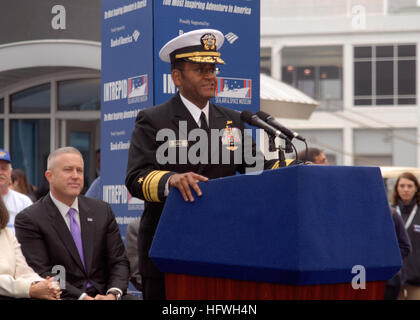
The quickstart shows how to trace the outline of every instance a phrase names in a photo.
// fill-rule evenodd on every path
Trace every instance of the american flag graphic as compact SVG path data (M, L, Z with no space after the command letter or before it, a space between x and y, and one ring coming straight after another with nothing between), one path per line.
M218 85L216 93L217 98L218 97L243 98L252 99L252 79L231 78L223 77L218 77Z
M139 76L136 77L128 78L128 98L136 97L140 96L147 95L148 88L147 87L147 78L148 78L147 74Z

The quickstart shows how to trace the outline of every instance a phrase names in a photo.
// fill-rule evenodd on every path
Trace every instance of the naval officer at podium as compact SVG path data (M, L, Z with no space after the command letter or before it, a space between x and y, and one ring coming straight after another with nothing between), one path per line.
M198 183L217 178L248 172L247 170L256 167L259 160L261 169L276 168L280 163L276 160L266 161L261 153L256 148L255 143L251 138L248 149L244 133L245 126L240 117L240 112L214 104L208 101L214 97L217 84L218 65L224 64L219 51L224 41L224 36L220 31L211 29L200 29L183 34L171 40L163 46L159 54L160 59L171 64L171 74L178 91L168 102L139 111L137 116L134 129L132 133L127 166L126 185L132 196L146 200L139 230L139 265L142 281L144 299L165 299L165 288L164 275L158 269L148 255L157 225L170 189L175 188L179 190L185 201L194 201L203 194ZM218 135L212 135L215 130ZM253 159L255 163L246 160Z

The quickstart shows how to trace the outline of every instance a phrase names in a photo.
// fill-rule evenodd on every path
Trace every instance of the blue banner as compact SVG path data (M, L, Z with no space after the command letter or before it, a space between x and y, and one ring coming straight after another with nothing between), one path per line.
M125 174L131 135L138 111L153 105L153 46L152 1L114 0L102 0L103 15L102 20L102 84L101 117L101 181L103 194L102 199L110 204L115 214L124 240L127 224L141 215L144 207L143 201L131 197L125 186Z

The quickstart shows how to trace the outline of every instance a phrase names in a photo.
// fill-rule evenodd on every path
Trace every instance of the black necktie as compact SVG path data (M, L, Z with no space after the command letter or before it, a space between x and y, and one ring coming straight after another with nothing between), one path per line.
M207 148L208 146L207 154L207 158L210 154L210 145L211 147L210 138L210 130L208 125L207 122L206 116L204 112L201 112L200 118L201 122L201 129L205 130L205 131L207 135L208 140L207 141ZM200 149L198 152L198 156L200 156Z
M208 131L209 131L209 126L208 126L206 117L204 112L201 112L200 118L201 122L201 129Z

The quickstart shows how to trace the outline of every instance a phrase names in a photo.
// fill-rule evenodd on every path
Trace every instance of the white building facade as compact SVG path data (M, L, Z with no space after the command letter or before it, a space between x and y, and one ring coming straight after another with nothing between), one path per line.
M307 138L309 146L322 148L332 164L345 165L371 165L420 166L420 104L418 96L420 89L419 81L420 67L417 61L420 39L420 0L281 0L263 0L261 4L261 71L296 87L318 101L320 105L308 120L278 119L282 124L291 128ZM305 146L299 142L295 142L297 149L302 150Z
M0 147L10 151L14 168L24 170L31 184L41 188L46 182L44 175L49 153L59 147L70 145L80 149L85 163L85 183L91 183L97 175L96 164L96 150L100 147L101 39L101 0L63 0L58 3L52 0L33 1L21 0L1 0L0 5L0 19L4 28L0 28Z

